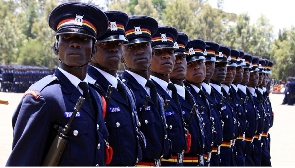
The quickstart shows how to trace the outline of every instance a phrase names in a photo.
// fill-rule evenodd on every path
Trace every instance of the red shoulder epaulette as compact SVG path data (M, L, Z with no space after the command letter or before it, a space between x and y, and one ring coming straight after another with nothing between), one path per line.
M30 89L29 89L25 92L23 97L27 96L26 95L30 94L36 99L38 99L40 97L40 93L34 90Z

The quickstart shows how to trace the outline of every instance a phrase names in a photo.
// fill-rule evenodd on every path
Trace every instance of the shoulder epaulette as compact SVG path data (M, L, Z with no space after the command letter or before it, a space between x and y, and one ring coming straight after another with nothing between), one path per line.
M57 77L53 75L50 75L46 76L34 84L30 86L30 88L24 93L23 97L25 97L25 96L30 94L31 95L36 99L38 99L40 96L40 92L48 85L54 81L57 80Z

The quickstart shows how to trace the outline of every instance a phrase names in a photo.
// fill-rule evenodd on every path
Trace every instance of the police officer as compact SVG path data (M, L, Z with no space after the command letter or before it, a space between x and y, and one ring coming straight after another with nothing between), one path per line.
M243 59L243 70L244 70L243 74L243 78L240 84L237 85L239 90L238 93L240 97L244 100L244 104L246 113L246 122L245 139L244 137L245 143L245 166L254 166L254 147L252 142L253 142L254 137L257 127L256 118L257 120L256 108L257 110L255 103L254 105L253 99L249 90L246 85L249 81L250 75L250 71L252 60L252 55L248 54L249 53L244 53Z
M212 91L213 91L216 97L216 101L219 102L218 107L221 114L221 119L223 123L223 140L221 144L220 155L220 166L229 166L234 165L234 159L232 156L233 152L232 152L235 139L235 127L234 112L232 107L226 99L223 89L220 84L225 80L227 69L228 58L230 55L230 51L231 51L229 47L222 45L220 45L219 52L219 56L216 57L215 70L210 82L212 87Z
M234 142L232 146L233 155L232 153L233 161L233 163L234 167L237 163L236 164L237 154L237 148L235 142L239 135L242 134L239 127L240 125L238 118L238 112L242 112L243 110L239 104L239 100L237 96L236 98L236 93L232 86L232 83L235 77L236 73L237 61L238 56L239 58L239 51L234 49L231 49L230 53L231 53L227 60L228 60L227 67L227 71L225 79L221 84L222 88L223 95L226 97L226 101L228 102L232 109L232 115L234 122ZM242 162L242 166L244 165Z
M269 97L269 93L266 87L269 82L270 78L269 76L270 74L270 67L272 66L272 62L269 60L265 59L265 64L264 68L265 78L261 86L263 91L263 96L265 100L265 122L262 135L262 149L261 166L271 166L270 144L270 137L269 130L273 125L273 115L272 106Z
M87 166L104 165L105 158L104 151L104 147L99 145L104 143L105 125L103 121L100 100L93 89L87 89L87 81L86 79L87 65L94 51L94 44L96 36L100 35L106 31L108 19L104 13L94 6L88 4L76 3L65 3L55 7L49 16L49 25L56 33L56 40L54 52L59 56L60 63L54 74L46 77L31 86L25 93L13 116L12 122L14 138L13 140L12 151L5 166L41 166L57 132L54 128L55 124L64 127L68 122L78 98L83 95L90 95L92 102L88 101L84 101L82 107L76 115L69 130L67 137L67 143L59 161L59 166Z
M147 146L143 151L143 160L136 165L138 166L160 166L162 154L165 158L171 149L171 140L167 137L166 122L163 108L165 104L157 93L155 86L149 77L149 69L152 57L152 50L151 43L152 37L156 32L158 28L158 23L154 18L147 16L131 16L126 27L126 38L128 39L128 43L123 45L123 61L126 70L122 73L121 77L125 84L129 86L133 92L136 100L136 106L139 118L141 124L140 128L146 138Z
M176 86L177 92L179 96L179 100L181 107L187 133L186 134L187 141L190 142L184 155L183 161L184 166L203 166L204 164L203 156L204 152L203 151L203 147L205 140L205 136L203 124L203 119L196 106L197 106L196 100L190 92L188 88L184 84L184 79L187 71L186 50L185 48L188 42L188 36L182 32L178 32L177 42L176 47L179 48L175 50L175 55L176 59L174 67L172 73L170 74L170 78L171 82Z
M150 76L156 86L158 92L164 101L166 105L165 106L165 115L167 123L167 128L168 136L171 140L172 144L172 155L170 159L167 158L162 160L162 165L165 166L176 166L174 165L183 166L183 156L184 152L187 148L187 145L185 137L185 132L183 120L182 111L179 103L177 91L174 85L170 82L169 75L172 71L174 66L175 60L174 49L175 51L174 44L176 41L178 34L177 30L175 28L168 26L159 26L157 31L152 38L152 45L153 51L152 60L150 68Z
M210 81L213 75L215 69L216 53L218 56L219 52L219 44L214 42L207 41L206 44L206 52L205 56L206 60L205 64L206 66L206 76L202 83L202 87L205 93L210 106L211 114L211 119L214 126L213 135L214 142L212 152L210 163L210 166L219 166L220 158L220 154L219 156L220 150L220 146L222 141L223 133L223 126L221 118L221 115L218 108L217 108L216 104L220 103L216 101L214 93L213 91L212 93L212 86L210 85Z
M204 53L206 46L205 42L200 39L197 39L189 41L186 47L187 53L188 54L187 59L188 64L187 67L186 81L186 85L189 89L196 100L198 108L197 108L203 120L202 124L204 128L205 140L203 143L204 156L205 164L206 166L210 165L211 152L213 147L213 124L211 118L211 113L209 103L203 90L202 89L202 82L205 78L206 74L206 69Z
M245 98L241 96L242 92L239 88L238 90L238 85L242 82L243 78L244 69L243 67L244 63L242 59L245 53L241 50L231 50L231 58L235 60L237 65L235 73L235 77L231 85L232 92L231 96L233 97L235 109L236 109L238 124L239 128L238 130L238 134L237 138L235 142L236 152L236 160L237 166L245 166L245 144L246 144L245 140L246 122L246 113L245 102Z
M252 67L250 70L250 76L249 81L247 84L247 86L253 99L254 105L256 108L256 118L257 128L254 137L253 141L254 149L254 165L256 166L260 166L261 164L261 136L263 131L264 117L264 109L262 105L262 101L261 96L260 94L257 94L256 89L258 87L259 81L259 67L258 69L259 61L259 57L255 56L253 56L252 61Z
M111 162L107 165L114 166L135 166L137 162L141 160L142 151L141 150L140 142L137 138L140 132L138 128L139 124L136 108L133 96L130 90L118 77L117 71L121 58L123 50L122 46L124 42L128 42L125 36L125 28L128 22L129 18L126 13L119 11L105 11L106 14L109 20L109 27L107 31L104 35L97 38L96 47L97 52L91 59L91 64L88 68L88 80L96 90L101 91L104 96L107 96L107 105L105 117L105 122L110 135L109 139L109 143L113 150L113 156ZM113 86L114 88L109 96L108 93L111 90L107 90Z

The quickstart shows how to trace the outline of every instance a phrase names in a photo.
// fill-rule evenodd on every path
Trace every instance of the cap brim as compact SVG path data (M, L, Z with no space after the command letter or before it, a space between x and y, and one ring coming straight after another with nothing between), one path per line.
M60 30L56 33L56 35L69 34L75 34L84 35L90 37L94 39L96 39L96 37L92 35L93 34L88 31L84 29L78 28L64 28Z
M128 41L125 37L124 35L113 35L109 36L103 39L97 39L97 42L101 42L116 41L121 41L128 42Z
M136 44L140 43L151 42L151 39L150 38L146 38L140 37L142 38L137 38L130 40L128 40L128 44Z

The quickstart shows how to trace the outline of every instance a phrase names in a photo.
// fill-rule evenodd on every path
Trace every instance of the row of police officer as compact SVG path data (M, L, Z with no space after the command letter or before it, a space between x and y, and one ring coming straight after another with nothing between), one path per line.
M181 32L170 26L160 26L156 20L148 16L129 16L121 11L104 11L105 16L96 8L90 5L81 3L65 3L54 9L50 16L49 23L52 29L57 32L57 40L54 51L60 58L60 67L56 71L54 77L50 76L33 85L25 94L24 100L26 104L20 104L16 111L13 121L15 135L12 154L6 165L37 165L41 163L52 141L52 134L51 124L63 125L72 113L68 108L72 108L72 102L64 101L58 101L62 109L55 110L56 117L52 117L43 102L49 101L48 105L53 104L55 99L60 99L48 92L61 84L62 91L54 94L66 94L71 101L76 100L79 94L74 87L68 88L62 86L76 83L64 78L73 79L71 72L82 80L88 83L90 96L93 102L88 101L83 110L76 115L68 139L68 143L62 156L59 165L97 165L120 166L221 166L270 165L269 138L268 130L272 125L271 105L267 95L264 91L265 80L270 68L266 67L270 61L264 60L264 68L258 66L259 58L247 54L243 57L242 51L232 50L228 47L212 42L208 42L198 39L190 39L185 33ZM40 121L44 122L43 127L50 136L43 136L32 140L36 148L31 149L31 153L20 159L27 144L25 138L36 131L32 127L39 125ZM31 120L25 124L29 127L25 130L23 125L28 118L22 116L30 106L25 105L37 101L42 105L33 107L38 114L47 114L51 122ZM84 41L88 40L84 35L92 37L96 35L96 39L89 62L84 59L75 59L81 55L80 49ZM125 69L121 76L117 73L120 61L124 64ZM108 26L105 32L101 34L105 20L108 20ZM32 117L42 117L31 109L30 113ZM68 48L73 49L65 54L60 53ZM65 102L66 106L71 105L65 109L60 102ZM67 94L76 90L75 96ZM32 157L39 152L39 158ZM77 80L76 85L83 90ZM236 74L239 68L240 78ZM262 73L263 78L257 78ZM44 143L45 147L39 148ZM93 130L96 123L96 130Z

